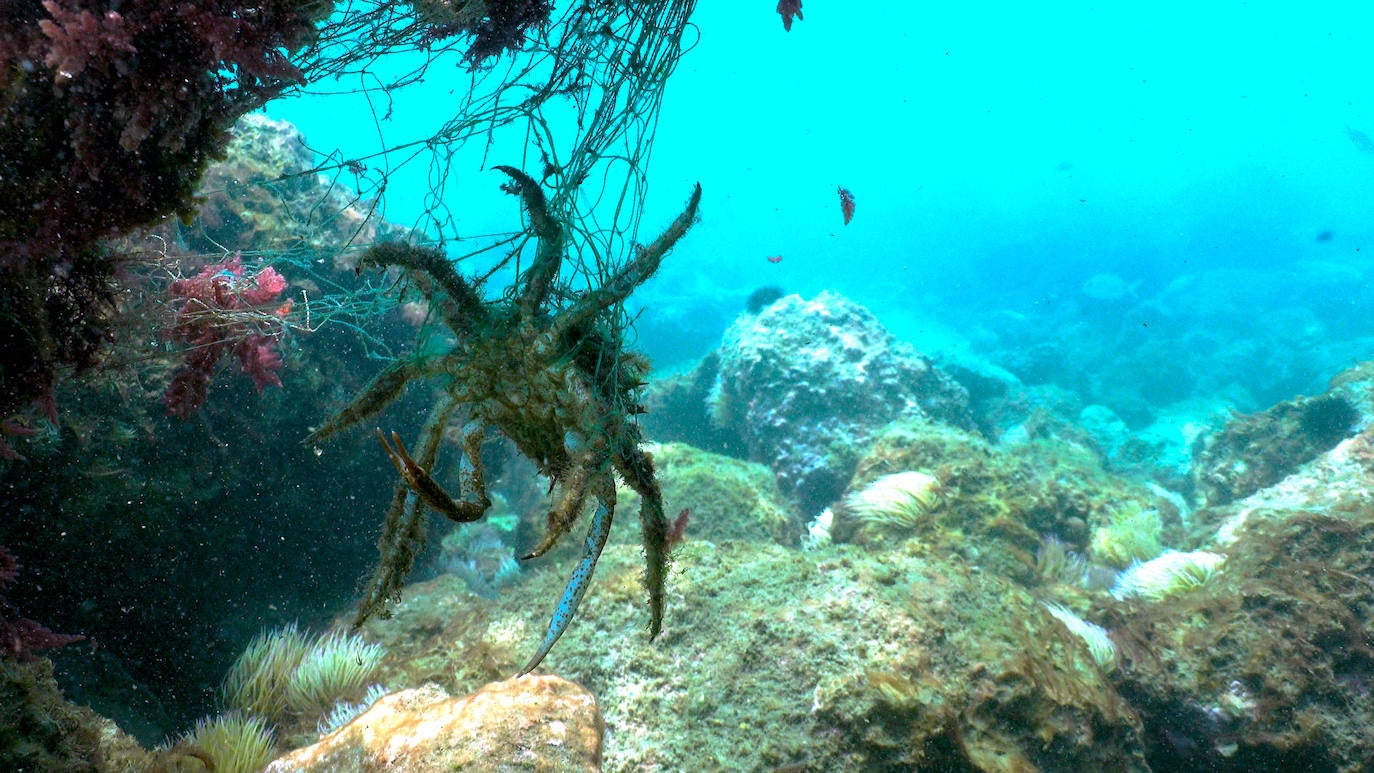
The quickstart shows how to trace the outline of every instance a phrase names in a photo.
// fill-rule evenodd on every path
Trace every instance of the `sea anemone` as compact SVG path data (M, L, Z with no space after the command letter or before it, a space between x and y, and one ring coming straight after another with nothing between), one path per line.
M1093 530L1090 545L1090 553L1096 562L1123 569L1134 562L1147 561L1159 555L1163 548L1160 539L1162 523L1158 512L1133 503L1112 512L1107 522Z
M1225 560L1223 555L1206 551L1182 552L1169 549L1156 558L1142 563L1136 563L1120 574L1111 594L1118 599L1137 598L1158 601L1181 592L1188 591L1201 587L1218 574Z
M736 403L719 374L717 374L706 398L706 406L707 414L712 426L717 429L730 429L738 423L737 407Z
M320 737L328 735L345 726L364 713L381 698L387 694L386 688L381 685L374 684L370 686L364 698L360 702L338 701L331 710L320 719L317 725L317 732Z
M183 737L182 743L198 750L213 762L213 770L217 773L257 773L275 758L275 744L273 732L264 720L237 712L231 712L211 719L201 719L194 729Z
M825 508L808 526L807 534L802 537L801 548L808 551L818 550L829 546L832 542L832 533L834 517L832 508Z
M226 706L260 717L279 728L293 714L320 715L337 700L367 683L384 654L381 645L370 644L357 635L335 632L319 637L300 633L294 623L260 635L253 640L232 666L221 690Z
M1042 537L1035 556L1036 560L1035 571L1038 578L1045 582L1076 586L1081 584L1088 568L1088 563L1081 555L1070 549L1066 543L1054 536Z
M943 484L936 476L920 471L907 471L882 477L874 481L861 491L852 493L845 498L844 503L849 513L856 519L866 525L907 529L915 528L932 511L940 504L943 492Z
M1087 646L1089 652L1095 663L1105 672L1111 672L1116 666L1117 652L1115 645L1104 628L1081 618L1065 607L1052 602L1042 602L1043 606L1072 633L1079 637Z
M319 638L313 643L291 675L286 687L287 703L293 710L306 714L320 714L328 708L340 697L366 685L384 655L384 650L380 645L368 643L359 636L336 631Z
M298 667L310 646L308 637L300 633L293 623L261 634L254 638L232 666L223 683L222 692L224 703L229 707L262 717L275 724L288 710L286 688L292 674Z

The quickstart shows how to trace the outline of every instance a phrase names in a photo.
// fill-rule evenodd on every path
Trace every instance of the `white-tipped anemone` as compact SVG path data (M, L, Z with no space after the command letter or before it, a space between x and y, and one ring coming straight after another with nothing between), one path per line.
M330 707L339 696L355 691L367 683L385 653L380 645L368 643L359 636L336 631L319 638L306 653L287 684L286 693L289 705L296 711L307 714L318 714Z
M212 761L216 773L256 773L264 768L275 756L275 744L273 732L262 719L237 712L231 712L211 719L201 719L192 732L185 734L183 742L197 749Z
M874 481L865 488L846 497L844 503L848 511L859 521L865 524L908 529L915 528L924 518L940 504L943 493L943 483L936 476L920 471L908 471L885 476Z
M1071 632L1081 639L1087 646L1090 655L1099 668L1106 672L1112 671L1116 665L1117 654L1116 647L1105 629L1081 618L1063 606L1052 602L1042 602L1044 607Z
M270 724L280 726L293 715L320 715L340 698L367 684L385 652L380 645L368 643L358 635L336 632L317 637L299 632L295 625L289 625L257 636L239 657L224 680L223 697L227 706L261 718Z
M1225 556L1207 551L1196 551L1182 552L1174 550L1167 550L1159 556L1146 562L1134 564L1119 575L1116 583L1111 592L1117 599L1140 598L1152 601L1158 601L1179 593L1202 587L1220 572L1225 560Z

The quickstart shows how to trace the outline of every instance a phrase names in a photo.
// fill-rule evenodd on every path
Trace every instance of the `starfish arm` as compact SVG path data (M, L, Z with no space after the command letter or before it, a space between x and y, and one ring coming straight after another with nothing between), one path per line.
M540 647L533 657L516 676L522 676L534 670L548 653L570 624L589 585L598 559L608 539L613 517L614 499L609 502L604 501L599 504L586 540L583 555L572 575L556 607Z
M644 585L648 594L651 616L649 631L650 639L656 638L661 629L664 612L665 583L670 561L668 531L668 523L663 511L661 490L655 480L652 456L635 445L617 457L617 469L626 483L641 496L640 518L645 557Z
M562 225L549 212L548 203L538 183L519 169L504 164L493 167L510 176L512 181L507 189L515 192L520 196L534 233L538 240L536 254L531 265L521 276L519 280L523 285L520 293L519 304L521 312L528 318L532 318L549 297L563 259L564 234Z
M565 331L575 328L600 311L626 299L634 289L652 277L661 264L663 258L687 232L696 221L701 195L701 185L697 182L685 208L660 236L650 244L639 249L638 255L605 281L601 287L587 293L555 321L555 331L560 337Z

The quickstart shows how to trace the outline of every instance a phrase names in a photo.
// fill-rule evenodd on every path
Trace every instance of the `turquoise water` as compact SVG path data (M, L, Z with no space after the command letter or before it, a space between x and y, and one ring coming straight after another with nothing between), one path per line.
M626 339L654 361L643 393L591 409L599 417L638 414L682 551L668 585L665 635L649 644L640 535L629 496L585 604L547 663L594 687L611 727L608 769L634 769L640 759L695 760L701 726L720 728L719 760L742 749L787 771L853 746L876 766L886 745L906 748L919 690L1045 682L1050 656L1026 672L1013 657L1052 630L1046 600L1128 644L1164 652L1190 627L1173 674L1126 647L1115 677L1089 669L1125 749L1143 749L1157 770L1279 768L1322 747L1321 771L1362 753L1341 734L1367 726L1366 588L1373 388L1360 370L1319 399L1333 375L1374 355L1369 207L1374 159L1373 11L1350 4L942 4L809 2L787 32L770 0L698 6L657 118L638 242L654 238L701 182L700 219L628 304L635 322ZM521 366L563 375L601 359L503 360L471 372L447 332L384 273L347 262L375 233L347 244L315 216L338 204L311 171L259 173L280 159L236 157L207 176L201 223L166 224L104 283L127 290L98 379L62 379L47 404L62 420L0 429L32 462L0 458L0 487L18 515L0 522L0 624L19 613L88 642L52 652L62 687L152 745L222 706L219 681L254 634L290 623L321 631L357 605L397 477L372 428L396 432L412 448L433 392L485 374L522 396ZM502 192L504 164L540 179L540 155L520 124L477 139L448 158L424 142L457 115L474 83L458 42L438 59L399 53L342 82L315 82L264 110L299 127L334 183L367 199L387 180L376 214L444 245L465 281L513 252L479 250L526 234L531 209ZM575 527L545 566L519 561L562 494L491 432L485 456L494 504L481 527L438 519L412 580L439 579L405 615L368 629L395 647L389 687L418 685L442 672L457 692L512 674L534 649L573 570L585 526ZM204 406L169 417L166 388L202 345L168 332L199 309L170 288L204 268L209 232L234 234L254 277L280 271L289 296L224 308L220 344L267 327L281 355L208 367ZM1153 608L1107 592L1130 562L1165 549L1223 551L1204 560L1206 592ZM449 357L393 405L326 443L303 442L397 357ZM627 237L592 271L584 243L567 247L556 300L525 320L534 332L633 254ZM904 515L864 517L853 496L904 470L924 482ZM1294 528L1219 541L1247 496L1271 497L1265 517ZM468 485L456 421L430 471L453 491ZM995 723L970 698L967 727L1034 728L1013 694ZM492 321L510 318L510 266L481 285ZM583 238L588 221L625 223L583 197L560 223ZM287 129L247 120L236 131L270 157ZM560 154L575 138L564 102L544 104ZM986 665L980 637L1004 649L1003 671ZM1307 746L1283 747L1290 727L1317 728ZM475 337L517 352L496 323ZM484 89L530 55L497 60ZM1289 641L1308 648L1276 665L1272 653ZM1250 747L1291 756L1235 756L1237 737ZM577 328L582 354L608 341ZM581 188L545 174L547 194ZM587 441L538 423L571 449ZM424 80L390 88L428 62ZM846 224L840 190L857 201ZM692 700L658 705L659 692ZM631 423L589 428L589 438Z
M706 3L693 16L699 40L670 81L654 147L645 224L666 223L696 179L704 184L703 220L638 300L651 308L641 327L644 345L665 368L706 351L750 290L768 283L807 295L832 288L872 307L897 334L937 351L966 348L971 329L998 312L1030 314L1083 301L1082 283L1097 274L1115 274L1132 291L1125 301L1146 301L1177 280L1239 269L1221 283L1237 294L1235 315L1276 313L1295 306L1311 312L1329 337L1344 340L1360 333L1332 289L1354 294L1366 275L1374 122L1366 65L1374 13L1355 4L1165 3L1108 8L1096 3L993 3L961 8L911 3L809 4L787 33L770 3ZM309 97L271 104L268 113L297 123L315 147L355 156L431 134L467 81L466 70L451 62L432 70L422 85L392 92L391 119L372 122L367 104L354 96ZM465 234L496 231L507 202L481 193L496 184L477 159L457 172L447 200ZM407 224L421 219L429 169L423 156L395 174L384 201L387 217ZM703 339L654 343L653 326L665 307L696 317ZM858 210L851 226L841 225L836 186L854 190ZM1201 292L1166 298L1168 304L1216 306L1228 299ZM492 151L487 164L504 163L522 150L515 144Z

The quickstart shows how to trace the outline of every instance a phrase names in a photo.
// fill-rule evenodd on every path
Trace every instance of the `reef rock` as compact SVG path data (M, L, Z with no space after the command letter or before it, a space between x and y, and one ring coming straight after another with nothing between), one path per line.
M1328 393L1321 396L1284 401L1261 413L1235 416L1219 431L1204 438L1196 454L1194 469L1195 490L1201 503L1209 505L1223 505L1274 484L1306 462L1329 450L1352 433L1361 416L1355 405L1343 395Z
M391 694L379 700L368 711L313 745L292 752L269 765L265 773L308 773L346 770L355 772L404 770L408 773L435 773L460 769L560 771L600 771L604 724L594 696L580 686L555 676L531 675L488 684L469 696L457 698L432 685Z
M1246 529L1265 522L1281 523L1306 513L1365 515L1369 509L1369 492L1374 489L1374 426L1336 444L1333 448L1300 466L1276 483L1226 506L1202 508L1194 514L1194 530L1198 543L1214 545L1225 551L1232 551Z
M1374 421L1374 361L1350 368L1334 377L1328 390L1320 396L1286 401L1261 414L1235 417L1221 430L1198 441L1192 466L1202 506L1191 519L1192 542L1198 546L1217 545L1226 550L1246 523L1261 520L1283 520L1304 511L1343 512L1360 510L1374 484Z
M188 250L216 254L228 249L285 251L304 248L329 252L354 240L364 244L404 236L405 229L370 215L366 201L360 206L349 186L311 173L315 167L314 154L297 128L288 122L275 121L260 114L248 114L235 124L225 158L207 169L199 188L199 209L195 220L164 235L184 242ZM368 181L354 178L355 185L366 186Z
M770 470L762 465L708 452L680 443L657 444L650 448L670 519L683 509L690 511L684 535L688 538L714 541L774 542L794 546L803 530L801 522L780 492ZM616 541L640 542L639 525L628 517L617 522ZM638 511L638 494L628 491L621 494L622 501L617 508L619 512L633 513Z
M924 419L896 421L878 431L858 464L848 490L852 495L891 473L914 470L937 476L941 481L938 498L926 515L898 529L843 505L835 506L832 538L838 542L856 542L873 548L894 547L911 538L940 555L966 555L986 570L1025 583L1032 582L1033 557L1043 539L1053 537L1083 555L1098 535L1115 533L1115 527L1127 514L1151 512L1170 523L1178 521L1168 502L1142 484L1106 472L1098 455L1082 442L1056 432L1073 427L1050 421L1040 426L1029 439L1013 444L991 445L975 434Z
M1146 752L1155 770L1300 770L1317 772L1367 770L1374 766L1374 707L1367 696L1374 681L1374 633L1369 616L1374 599L1374 520L1369 491L1374 490L1374 430L1367 428L1304 463L1296 462L1282 480L1223 507L1204 508L1193 515L1197 543L1228 556L1218 574L1199 588L1161 603L1134 602L1116 610L1119 641L1130 641L1118 673L1118 688L1139 712L1150 742ZM1298 399L1266 416L1280 427L1298 427L1312 403ZM1346 394L1358 408L1364 404L1358 393L1347 389L1354 381L1338 378L1334 392ZM1349 409L1340 410L1340 421L1315 425L1344 429ZM1292 438L1275 436L1274 446L1294 445Z
M636 545L608 545L581 610L546 662L594 692L607 721L605 764L611 770L775 770L1144 771L1140 725L1094 660L1087 645L1056 621L1029 593L970 562L898 549L879 553L849 544L805 552L767 543L689 541L678 547L664 631L652 642L643 634L642 559ZM544 624L542 611L564 583L566 572L553 568L533 571L527 581L484 606L465 601L461 582L445 577L407 588L392 620L366 624L386 636L393 679L409 684L429 674L454 687L484 669L509 675L527 659Z
M44 658L27 662L0 657L0 770L19 771L62 771L66 773L132 773L153 769L154 756L144 750L112 721L65 699L54 681L52 663Z
M1157 604L1138 602L1122 614L1120 640L1131 641L1118 672L1118 689L1139 713L1148 740L1147 755L1154 770L1299 770L1322 773L1371 769L1374 764L1374 708L1368 697L1374 674L1369 611L1374 605L1374 517L1365 509L1332 515L1313 510L1292 511L1286 518L1257 520L1243 530L1219 574L1200 588Z
M743 439L750 459L772 465L781 489L807 513L819 511L841 494L866 443L877 429L898 418L924 416L961 427L973 427L966 390L908 344L896 340L869 311L839 295L825 291L809 301L796 295L786 296L754 316L742 316L724 335L720 351L720 368L709 400L712 419L717 425L735 427Z

